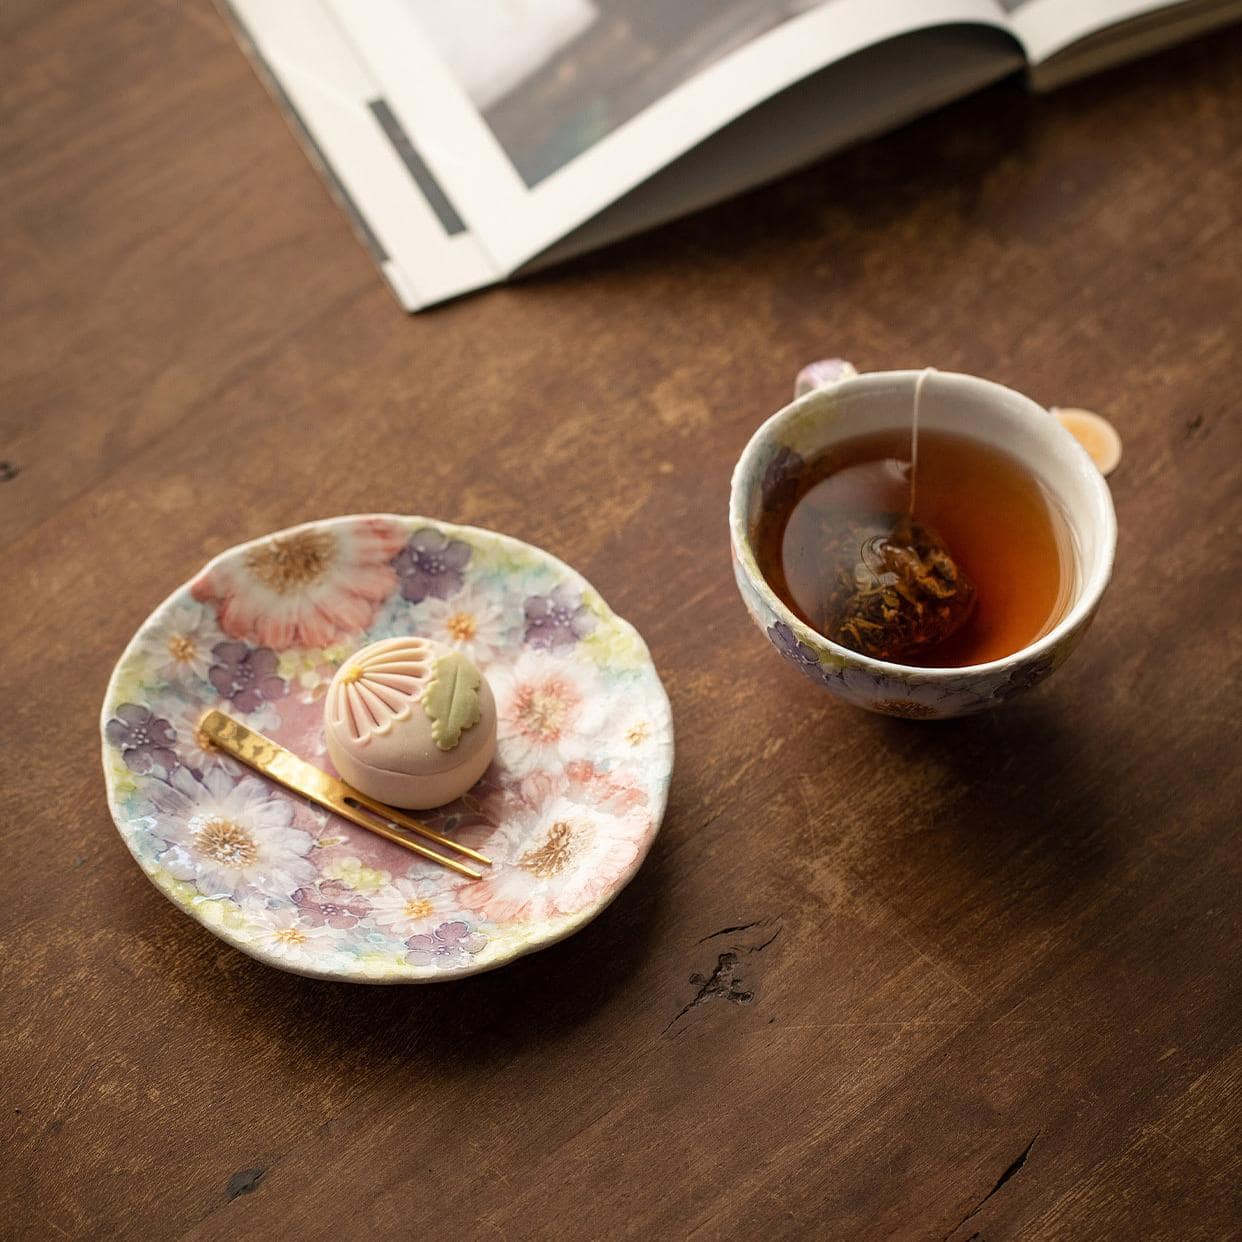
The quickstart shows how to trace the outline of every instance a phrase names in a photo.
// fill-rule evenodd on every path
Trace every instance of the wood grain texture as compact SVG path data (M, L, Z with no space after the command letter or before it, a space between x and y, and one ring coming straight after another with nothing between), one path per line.
M207 3L12 0L4 9L0 457L0 607L3 986L3 1232L19 1238L576 1238L1219 1239L1238 1235L1239 805L1238 341L1242 335L1242 34L1235 30L1038 100L1011 82L764 190L556 272L406 319ZM112 662L155 603L224 546L307 518L374 509L427 514L508 530L574 563L647 637L674 704L679 753L665 830L637 880L600 920L570 941L488 976L440 987L383 990L311 983L254 964L178 914L142 877L110 824L98 761L97 711ZM730 467L758 421L785 401L798 366L830 352L868 368L932 363L998 378L1043 401L1101 409L1121 429L1127 456L1112 481L1121 533L1115 581L1084 647L1047 687L988 717L928 727L871 717L838 705L787 669L749 624L730 580L724 515Z

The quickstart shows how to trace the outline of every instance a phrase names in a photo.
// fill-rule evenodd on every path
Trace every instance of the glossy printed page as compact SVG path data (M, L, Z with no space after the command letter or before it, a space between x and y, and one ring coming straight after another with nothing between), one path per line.
M1171 23L1176 20L1175 10L1186 10L1199 7L1194 0L998 0L1011 16L1011 27L1026 51L1029 60L1034 65L1089 37L1144 17L1157 17L1165 10Z
M814 72L862 50L915 30L960 23L1007 29L1006 16L995 0L715 0L688 0L673 6L642 0L512 0L504 5L475 0L372 0L364 4L325 0L384 93L386 104L442 191L499 270L512 271L731 121Z
M317 165L404 309L415 310L498 280L502 275L460 219L404 133L366 62L359 57L321 0L227 0L236 34L313 162Z

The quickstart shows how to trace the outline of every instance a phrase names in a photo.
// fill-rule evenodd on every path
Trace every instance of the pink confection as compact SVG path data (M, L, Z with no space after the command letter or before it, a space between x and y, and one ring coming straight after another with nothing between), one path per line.
M445 645L415 637L399 637L374 643L353 655L334 675L325 703L325 740L330 757L342 779L362 793L395 807L422 810L442 805L464 794L481 776L494 756L496 745L496 707L486 679L466 658ZM457 690L428 694L439 667L441 680L454 675Z

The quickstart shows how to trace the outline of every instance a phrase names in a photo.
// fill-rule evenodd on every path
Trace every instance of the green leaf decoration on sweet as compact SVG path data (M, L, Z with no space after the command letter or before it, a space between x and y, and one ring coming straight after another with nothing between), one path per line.
M447 751L456 748L463 732L477 723L481 714L479 694L481 675L471 662L459 653L453 653L440 657L435 663L432 676L423 693L422 700L424 709L431 722L432 737L439 749Z

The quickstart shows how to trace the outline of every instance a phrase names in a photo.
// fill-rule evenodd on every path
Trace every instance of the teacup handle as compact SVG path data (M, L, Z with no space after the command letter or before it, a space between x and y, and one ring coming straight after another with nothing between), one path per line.
M852 364L845 360L837 358L828 358L813 362L804 367L798 372L795 383L795 399L812 391L830 386L847 379L855 377L858 373Z

